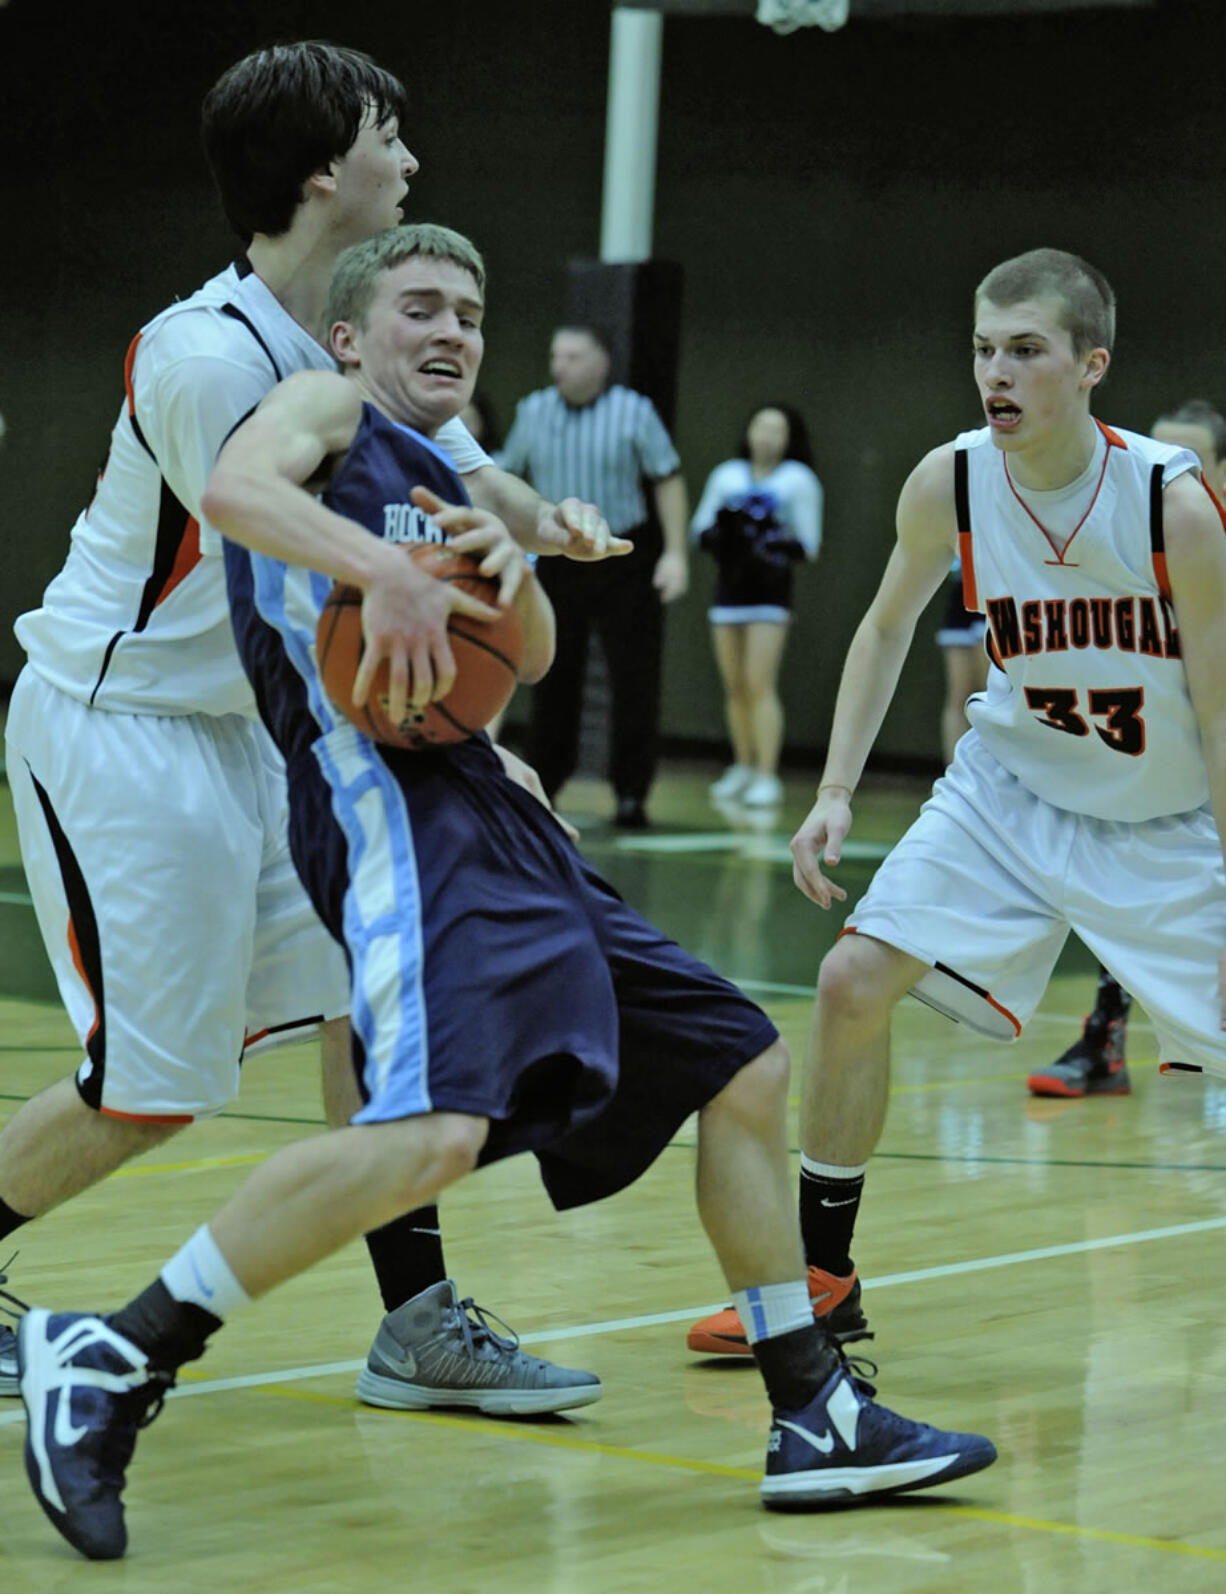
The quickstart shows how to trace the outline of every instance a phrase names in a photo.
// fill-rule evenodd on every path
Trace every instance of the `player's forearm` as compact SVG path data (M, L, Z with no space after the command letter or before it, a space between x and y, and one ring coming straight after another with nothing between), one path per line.
M210 479L200 504L207 521L228 539L257 552L367 590L387 566L389 558L401 557L393 546L370 534L365 528L329 510L307 492L282 479L267 479L256 473L219 467Z
M474 504L494 514L503 521L517 542L527 551L533 553L556 553L557 549L552 543L546 544L538 537L538 529L542 520L552 513L555 506L522 479L490 464L464 476L464 483Z
M656 510L661 526L665 551L686 557L688 547L689 501L684 479L679 473L654 484L653 493Z
M515 602L523 628L523 648L518 674L518 679L528 685L538 681L545 675L552 664L555 652L556 632L554 611L551 604L532 571L527 570L516 594Z
M848 650L837 698L827 757L820 785L841 785L854 792L897 687L911 641L911 633L881 633L868 616L861 623Z

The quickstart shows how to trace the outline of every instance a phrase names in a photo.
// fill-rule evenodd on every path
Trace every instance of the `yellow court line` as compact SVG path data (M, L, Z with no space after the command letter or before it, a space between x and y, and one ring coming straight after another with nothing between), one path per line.
M411 1419L421 1424L485 1435L504 1440L515 1440L578 1452L645 1462L672 1468L757 1482L761 1475L757 1470L611 1445L591 1440L584 1440L544 1430L509 1429L506 1422L495 1423L459 1416L448 1416L432 1412L406 1411L387 1411L387 1416ZM257 1386L251 1386L253 1391L289 1399L350 1409L365 1410L353 1398L282 1386Z
M203 1158L176 1162L123 1167L113 1173L110 1178L120 1178L136 1176L208 1170L214 1168L248 1165L266 1160L272 1153L268 1151L224 1157Z
M650 1451L642 1451L554 1433L429 1412L399 1411L385 1414L410 1419L417 1423L508 1440L633 1461L698 1473L760 1483L761 1471ZM968 1506L943 1504L925 1495L926 1509L958 1518L1155 1551L1226 1563L1226 1551L1169 1540ZM283 1398L352 1409L357 1405L351 1397L279 1386L253 1386L258 1392Z
M1007 1526L1027 1528L1135 1548L1155 1550L1219 1562L1226 1562L1226 1550L1188 1544L1177 1540L1155 1538L1031 1517L967 1506L938 1506L932 1507L970 1520L978 1520Z

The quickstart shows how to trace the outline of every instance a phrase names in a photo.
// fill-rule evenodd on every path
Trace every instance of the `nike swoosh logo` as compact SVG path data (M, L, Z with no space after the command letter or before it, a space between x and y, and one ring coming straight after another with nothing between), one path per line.
M826 1198L821 1199L820 1206L827 1208L834 1208L856 1203L860 1199L859 1196L837 1201L832 1201Z
M398 1375L408 1379L415 1377L418 1369L416 1358L411 1351L398 1345L394 1348L379 1346L376 1342L375 1352L380 1359L386 1363L388 1367Z
M57 1402L53 1430L56 1444L64 1448L72 1448L88 1431L88 1425L78 1425L71 1416L69 1399L70 1391L64 1391Z
M195 1258L191 1257L189 1261L196 1282L205 1298L211 1300L214 1296L215 1291L207 1285L201 1274Z
M795 1423L782 1418L776 1417L775 1421L776 1426L787 1429L806 1441L821 1454L828 1455L834 1451L835 1442L833 1434L828 1431L822 1435L817 1435Z

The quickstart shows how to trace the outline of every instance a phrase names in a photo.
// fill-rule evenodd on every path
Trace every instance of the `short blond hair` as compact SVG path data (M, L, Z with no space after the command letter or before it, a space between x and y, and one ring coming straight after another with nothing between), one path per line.
M329 328L340 322L360 327L364 325L379 277L415 256L450 261L470 273L484 299L486 276L484 263L480 254L468 238L449 228L432 223L413 223L390 229L346 249L338 257L331 280L325 323Z

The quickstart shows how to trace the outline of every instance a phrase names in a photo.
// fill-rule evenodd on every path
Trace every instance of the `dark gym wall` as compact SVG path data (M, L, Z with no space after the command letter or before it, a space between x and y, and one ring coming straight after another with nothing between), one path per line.
M1040 243L1082 251L1113 278L1122 303L1117 362L1098 408L1108 421L1143 428L1158 409L1195 393L1226 405L1219 257L1225 115L1215 84L1226 56L1226 18L1217 4L1167 0L1157 8L987 20L966 17L852 24L833 37L812 29L782 39L746 19L670 18L666 25L655 253L685 267L685 305L676 436L695 498L711 466L730 453L747 409L771 397L799 402L809 416L828 504L821 564L801 577L798 619L784 670L790 746L801 753L823 746L842 654L888 553L894 499L909 466L929 447L978 420L968 361L970 290L998 259ZM370 50L407 80L414 108L405 134L424 167L410 194L409 215L443 220L473 234L492 268L486 380L505 428L518 396L544 381L548 331L564 310L568 259L597 252L609 15L601 0L451 0L447 6L220 2L201 10L150 3L83 8L70 27L39 0L13 0L0 11L0 94L6 107L6 234L0 253L5 331L0 397L9 432L0 460L0 681L20 668L10 619L34 602L62 559L70 524L88 496L120 400L122 354L141 321L214 270L232 250L197 153L196 118L202 92L229 61L271 38L329 36ZM711 572L697 560L693 594L670 615L664 731L673 738L711 739L721 713L704 618ZM940 679L935 608L926 616L880 748L897 759L935 757Z

